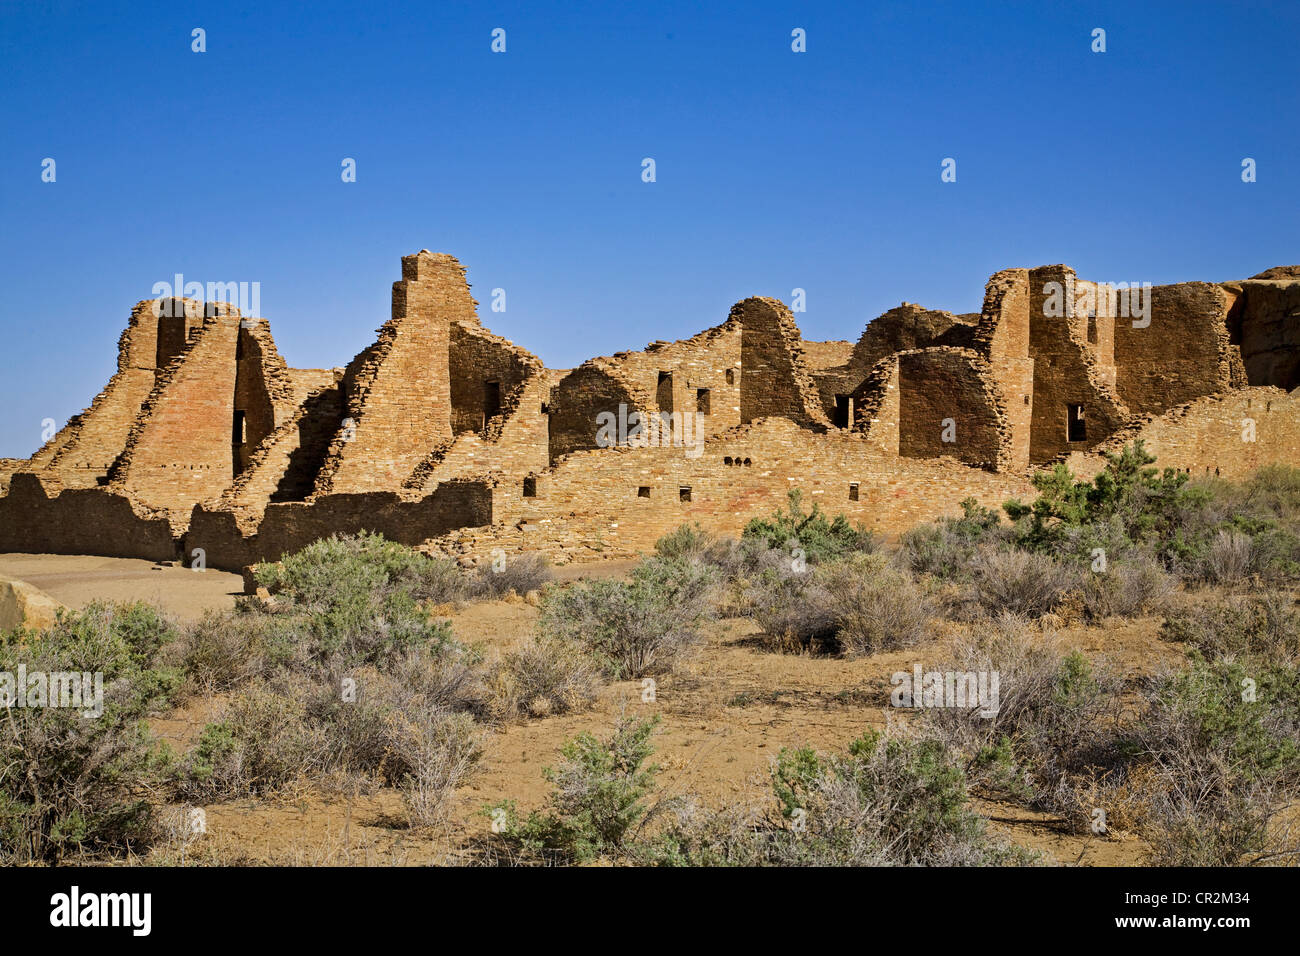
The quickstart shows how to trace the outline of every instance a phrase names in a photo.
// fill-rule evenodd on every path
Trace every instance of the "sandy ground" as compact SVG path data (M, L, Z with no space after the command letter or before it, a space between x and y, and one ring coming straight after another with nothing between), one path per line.
M544 804L550 787L542 776L566 740L583 731L606 735L622 711L662 718L654 740L662 795L691 794L710 806L762 802L770 792L768 769L781 747L810 745L825 752L843 747L868 729L885 726L888 720L889 675L918 663L931 667L944 657L950 635L941 627L930 641L909 650L850 660L775 651L748 620L722 621L681 672L657 681L653 701L645 701L641 681L620 682L607 687L594 708L584 713L512 722L491 732L477 774L457 794L450 818L442 830L417 832L407 828L402 800L396 792L328 793L311 786L270 799L242 799L206 806L208 835L186 851L192 858L224 863L414 865L460 862L467 835L484 834L491 824L483 809L511 799L522 813ZM1069 832L1059 819L1018 806L976 800L975 808L989 819L990 829L1059 863L1108 866L1141 865L1147 850L1139 839L1124 833L1096 836ZM1130 674L1151 673L1182 658L1180 649L1158 639L1158 618L1145 618L1105 627L1066 627L1057 633L1064 649L1078 648ZM539 612L522 601L493 601L465 605L450 616L457 638L494 654L528 636ZM199 701L153 726L180 751L192 743L221 701Z
M243 589L241 575L214 570L195 571L176 564L157 564L146 560L70 555L2 553L0 557L0 575L25 581L67 606L78 609L94 600L127 601L141 600L154 602L179 619L187 621L199 619L206 608L229 608Z
M584 713L513 722L491 732L477 775L459 791L447 825L440 831L410 831L399 794L389 789L368 793L326 792L315 786L271 798L234 800L206 807L208 835L184 850L186 861L232 863L413 865L456 861L467 836L490 827L483 808L509 798L524 812L544 804L549 787L542 775L566 740L583 731L607 735L621 711L662 717L655 743L661 791L667 795L691 793L712 806L762 800L768 791L768 768L781 747L810 745L824 751L841 748L869 728L884 726L888 718L889 675L918 663L932 667L945 653L950 634L940 625L931 640L912 649L850 660L775 651L748 620L724 620L679 672L659 680L649 701L640 682L621 682L606 687L595 707ZM212 570L201 572L146 561L78 556L2 554L0 573L32 583L68 606L81 607L94 598L155 601L182 620L194 620L208 607L230 607L242 589L241 576ZM1131 865L1142 863L1145 847L1125 834L1096 837L1067 832L1056 819L1015 806L978 803L993 829L1064 864ZM1100 627L1066 627L1057 634L1065 648L1076 647L1130 675L1149 674L1181 658L1180 649L1158 640L1158 619L1147 618ZM458 639L496 655L529 635L539 612L522 600L467 603L450 614ZM221 709L222 700L197 700L153 723L155 732L182 753ZM625 576L634 561L568 566L556 577ZM179 862L173 848L161 862Z

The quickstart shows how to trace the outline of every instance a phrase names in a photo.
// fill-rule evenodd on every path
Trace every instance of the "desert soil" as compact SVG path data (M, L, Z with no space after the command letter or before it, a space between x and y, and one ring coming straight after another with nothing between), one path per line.
M565 741L581 731L606 734L621 711L663 718L655 742L661 792L667 795L690 793L715 806L763 800L769 763L782 747L810 745L825 751L841 748L866 730L901 718L887 707L892 672L941 664L953 625L941 624L929 641L914 648L852 660L780 652L772 648L751 621L723 620L679 673L660 678L649 701L640 680L609 685L588 712L515 722L491 732L477 775L459 793L443 830L419 833L407 829L401 796L389 789L366 793L329 792L310 786L269 799L234 800L206 807L207 835L187 850L189 858L229 863L414 865L462 860L467 836L490 828L482 808L510 798L523 813L544 804L549 786L542 775ZM79 607L95 598L155 600L180 619L193 620L207 607L229 607L242 589L239 575L107 558L43 555L0 555L0 573L29 581L70 606ZM1066 832L1058 819L1015 806L980 802L977 808L990 819L990 828L1063 864L1130 865L1141 864L1146 849L1139 839L1123 833L1095 836ZM1103 627L1064 627L1056 633L1064 649L1077 648L1133 677L1150 674L1181 659L1181 650L1158 639L1159 618L1145 618ZM538 611L521 599L467 604L448 614L459 640L497 654L529 635ZM221 702L197 701L155 722L154 730L179 750L193 741ZM583 574L623 575L631 562L564 568L566 579Z

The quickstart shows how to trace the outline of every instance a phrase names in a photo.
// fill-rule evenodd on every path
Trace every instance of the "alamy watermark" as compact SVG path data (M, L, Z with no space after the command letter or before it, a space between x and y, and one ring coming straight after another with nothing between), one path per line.
M1097 314L1121 318L1131 318L1133 328L1147 328L1150 324L1151 293L1152 283L1124 282L1078 282L1068 276L1065 282L1049 281L1044 284L1043 291L1047 297L1043 306L1044 317L1060 317L1068 315Z
M920 664L915 664L912 672L898 671L891 676L891 683L894 687L890 697L891 706L900 708L923 709L953 708L967 710L978 708L981 718L995 717L1000 710L1000 676L998 671L960 672L923 671Z
M704 416L698 413L684 412L663 412L647 415L635 409L630 410L625 403L620 403L617 415L612 412L602 412L597 415L596 443L598 447L684 447L686 456L693 459L702 456L704 445Z
M161 317L173 317L176 299L187 298L201 300L206 303L223 302L237 307L243 317L261 316L260 295L260 282L187 282L182 274L177 273L171 282L163 281L155 283L152 288L152 295L159 300L154 305L155 314Z
M28 671L25 664L19 664L16 672L0 671L0 707L80 709L82 717L97 718L103 715L103 672Z

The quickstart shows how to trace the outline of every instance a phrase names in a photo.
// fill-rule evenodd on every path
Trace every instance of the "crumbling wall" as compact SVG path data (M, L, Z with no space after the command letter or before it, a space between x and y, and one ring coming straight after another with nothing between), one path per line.
M515 395L514 407L508 413L495 417L482 432L460 434L449 446L430 455L413 473L403 487L429 494L442 482L459 479L483 477L496 473L514 476L510 484L522 495L522 477L542 472L549 464L549 414L543 410L550 400L551 386L545 371L536 370Z
M263 318L242 318L236 348L236 375L233 401L235 418L232 430L236 474L247 468L256 449L284 420L293 415L305 397L277 350L267 321Z
M96 487L105 479L113 462L121 452L142 405L148 397L155 383L157 368L155 362L158 352L159 300L144 300L136 304L118 343L117 370L89 407L71 419L56 435L31 457L22 470L52 475L68 488ZM191 302L187 305L197 313L201 305Z
M1227 318L1230 343L1239 348L1245 382L1253 386L1274 386L1288 391L1300 385L1300 282L1293 278L1266 281L1257 279L1221 285L1232 299Z
M1030 467L1033 420L1035 361L1030 356L1030 278L1028 269L1008 269L995 274L988 281L979 322L972 337L972 346L988 360L1001 397L1002 431L997 467L1001 470L1024 471Z
M1197 399L1155 415L1141 416L1094 450L1098 454L1070 457L1068 464L1078 474L1089 477L1103 468L1100 451L1119 452L1127 444L1140 439L1156 458L1155 468L1171 467L1198 477L1210 475L1236 480L1244 479L1261 467L1272 464L1296 465L1300 460L1300 392L1287 393L1274 387L1250 387Z
M148 506L173 512L173 524L182 524L194 502L217 499L233 481L235 470L233 435L235 382L237 369L236 353L241 324L237 310L219 303L209 303L221 311L204 319L186 350L158 375L155 385L130 432L121 455L110 469L108 487Z
M643 351L624 351L604 361L623 378L633 383L639 392L654 396L655 411L686 416L679 420L694 435L712 435L741 423L741 325L730 320L687 339L675 342L654 341Z
M1171 407L1233 387L1234 356L1227 328L1227 314L1231 303L1229 293L1219 286L1201 281L1151 288L1149 325L1134 328L1134 318L1117 317L1115 328L1116 391L1134 414L1158 413Z
M452 415L449 362L451 321L477 322L463 269L454 257L423 252L402 258L402 279L393 286L392 319L379 329L376 343L358 355L346 370L343 383L348 423L334 438L314 494L355 493L398 488L433 448L452 439Z
M175 560L178 555L172 528L166 516L138 508L125 496L100 489L62 488L56 479L29 474L14 474L7 494L0 498L0 552L18 552L72 554L91 554L162 561Z
M893 457L899 455L900 420L901 416L899 396L899 357L895 354L878 361L852 395L854 416L853 429L861 433L868 444L877 453Z
M835 366L816 366L812 373L817 385L820 402L827 417L837 427L851 427L852 421L858 417L851 409L843 409L843 398L853 396L877 362L898 352L934 346L970 347L975 327L971 316L959 316L942 310L928 310L916 304L905 302L871 321L843 361ZM815 343L804 343L805 349Z
M1053 297L1055 290L1077 283L1073 270L1061 264L1036 268L1029 271L1030 315L1030 357L1034 359L1030 462L1036 466L1071 451L1086 450L1104 440L1124 423L1130 413L1110 383L1112 375L1099 360L1096 346L1088 341L1088 315ZM1069 424L1073 408L1081 409L1083 437L1071 440Z
M992 469L997 465L1003 427L1003 408L989 363L973 350L939 347L898 353L899 455L910 458L933 458L949 456L973 466Z
M765 297L750 297L733 306L728 321L741 325L740 422L745 423L761 418L776 416L785 417L805 427L829 428L829 421L819 399L817 386L802 358L800 332L788 308L778 300Z
M222 504L259 513L272 501L303 501L312 493L331 441L340 429L343 407L340 386L336 382L310 392L285 420L259 446L251 457L247 467L221 496Z
M475 324L456 322L451 325L449 370L453 433L482 432L494 416L509 417L519 406L520 395L527 381L541 372L543 365L535 356ZM531 411L540 414L539 408Z
M499 503L493 506L498 526L481 535L452 535L457 540L478 541L484 549L501 546L507 551L543 550L559 557L591 557L629 554L651 548L657 538L690 521L710 530L738 535L749 520L785 506L789 489L800 488L805 510L817 502L829 515L840 514L885 534L897 534L918 522L960 512L959 501L969 496L990 507L1033 490L1022 476L994 474L947 459L913 460L878 454L860 434L837 430L814 434L784 419L769 418L732 429L708 439L700 456L693 458L674 448L606 449L573 453L538 482L538 496L528 500L522 513L506 513Z
M621 406L625 408L629 417L636 411L642 423L659 410L656 403L626 372L610 359L599 358L588 361L570 373L551 391L549 407L549 457L551 462L574 451L597 448L599 417L605 413L619 416Z
M184 555L189 562L195 548L202 549L206 566L233 571L253 563L276 560L326 536L370 531L403 544L414 545L461 527L491 524L491 491L484 482L451 481L440 484L432 494L411 501L394 492L327 495L308 503L297 502L270 504L251 533L243 529L235 513L196 504L184 538Z

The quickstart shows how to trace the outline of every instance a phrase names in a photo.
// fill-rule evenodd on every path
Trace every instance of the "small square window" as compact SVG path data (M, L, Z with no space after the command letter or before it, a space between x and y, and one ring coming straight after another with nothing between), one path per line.
M690 502L692 499L691 487L687 486L679 486L679 500L682 502Z
M651 490L649 486L640 486L637 493L638 497L645 498L649 498Z

